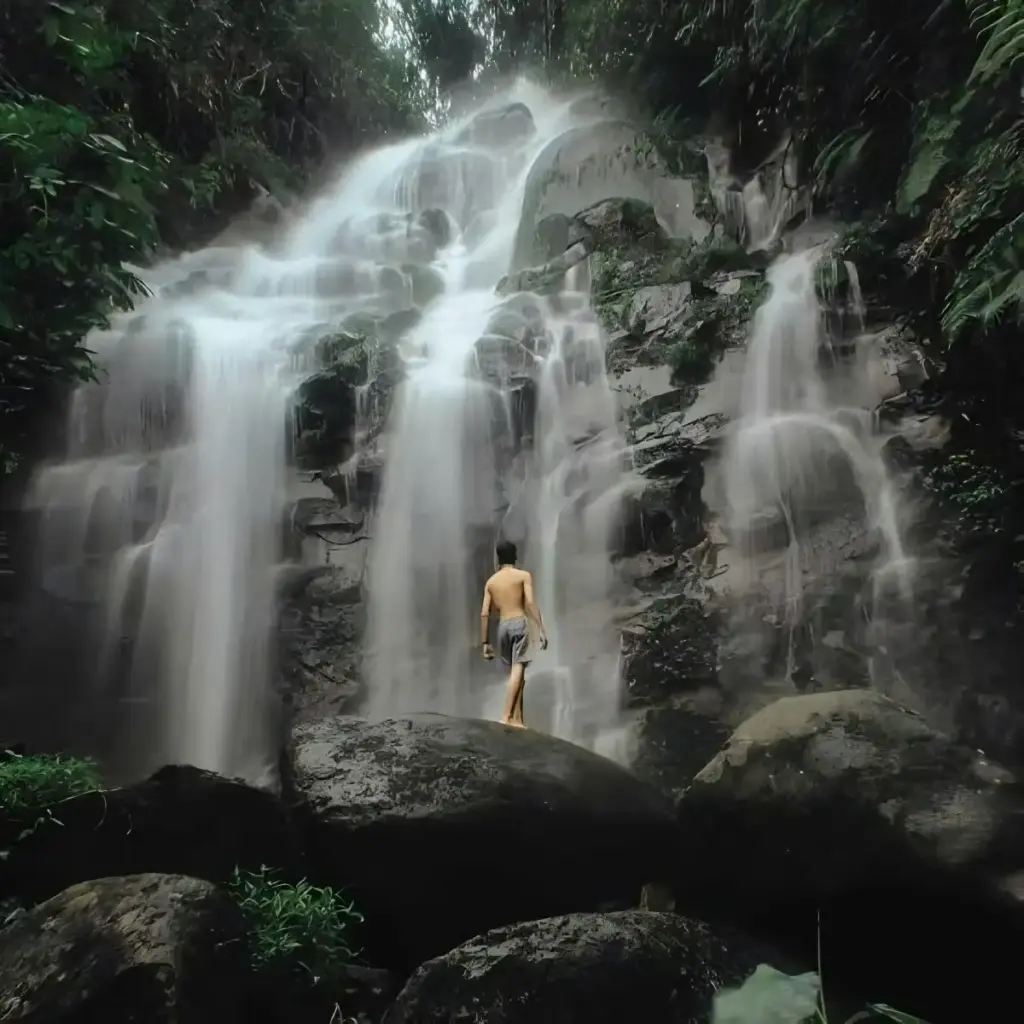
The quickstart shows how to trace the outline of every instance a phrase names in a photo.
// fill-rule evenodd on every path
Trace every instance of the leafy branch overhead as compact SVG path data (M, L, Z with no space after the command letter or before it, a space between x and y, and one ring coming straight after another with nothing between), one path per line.
M262 190L277 192L300 186L310 170L329 155L345 152L390 130L408 130L419 124L422 84L403 54L382 39L375 0L256 0L242 7L227 0L94 0L11 0L0 7L0 358L0 471L30 445L35 413L46 406L53 388L91 376L94 366L83 339L90 329L104 326L113 312L130 308L143 291L126 264L139 265L162 246L193 245L209 237Z

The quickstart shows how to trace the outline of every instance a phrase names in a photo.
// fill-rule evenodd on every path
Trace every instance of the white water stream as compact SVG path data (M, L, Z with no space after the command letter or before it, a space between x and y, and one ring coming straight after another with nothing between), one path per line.
M824 244L779 257L768 271L769 295L756 313L745 358L738 414L721 464L725 527L736 562L723 584L739 592L772 578L781 579L782 588L772 588L782 623L791 629L801 621L806 580L814 578L815 530L844 512L863 522L880 539L880 549L874 573L874 614L889 599L910 601L913 566L904 552L893 489L880 456L871 410L876 401L863 359L840 357L842 346L855 350L864 330L864 310L854 265L845 263L847 331L853 338L838 336L828 330L827 305L835 296L823 296L819 267L829 254Z
M536 130L481 138L465 134L468 118L437 136L382 148L358 160L272 244L211 247L141 272L154 295L89 339L101 369L99 381L79 388L71 407L66 460L39 473L28 504L41 514L39 561L43 591L51 600L78 603L97 635L79 672L94 688L78 701L105 719L125 771L134 775L168 762L186 762L228 774L257 775L272 758L271 721L275 587L288 491L287 444L291 395L313 365L309 338L339 328L354 314L379 319L410 306L417 267L439 276L444 288L398 345L406 374L379 447L386 469L374 524L369 574L368 711L373 714L423 710L495 715L501 703L503 673L480 662L475 646L480 594L500 527L521 546L522 563L534 572L552 644L531 669L527 701L528 724L608 749L619 723L618 638L609 626L611 577L607 551L624 473L623 444L604 370L603 339L588 305L586 267L579 268L562 297L498 299L494 287L509 268L531 165L547 146L584 122L571 105L523 82L499 101L526 103ZM514 437L510 383L534 380L533 448ZM513 312L530 330L502 338L503 354L485 368L479 341ZM443 209L449 229L441 232L418 214Z

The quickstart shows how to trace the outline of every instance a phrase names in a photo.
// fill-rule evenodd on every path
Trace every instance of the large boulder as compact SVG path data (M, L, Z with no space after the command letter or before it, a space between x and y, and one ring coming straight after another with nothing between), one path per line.
M583 209L573 218L571 229L573 236L583 242L588 252L609 251L636 246L651 252L667 251L668 236L659 222L654 210L649 203L629 198L608 198Z
M0 899L13 896L26 903L48 898L73 884L95 878L155 871L186 875L226 883L236 866L253 871L268 863L294 876L302 873L302 854L285 809L274 794L188 766L163 768L144 782L124 788L88 793L8 819L0 812L0 849L7 853L0 861Z
M962 1000L948 987L936 988L933 979L947 973L976 978L992 999L995 986L1010 1000L1011 977L994 966L1024 939L1024 915L1020 904L1024 861L1024 795L1016 778L977 751L957 746L917 715L876 691L859 689L785 697L763 708L737 728L722 751L698 774L677 805L685 836L676 903L692 914L799 932L793 938L822 946L838 974L854 969L875 997L917 1012L936 1024L971 1019L970 1003L978 989L967 983Z
M349 887L365 918L368 953L377 963L408 969L487 929L511 922L574 911L636 906L642 884L664 878L672 865L677 836L670 805L623 768L586 750L542 734L483 721L422 714L374 722L343 716L309 721L294 727L286 759L295 800L307 820L313 873L330 884Z
M753 947L724 938L704 924L671 914L632 910L605 914L576 914L528 922L490 931L419 967L385 1017L384 1024L428 1024L454 1021L513 1024L621 1024L627 1020L658 1024L710 1021L713 995L724 985L738 985L757 968L759 960Z
M0 1020L23 1024L219 1024L247 1021L249 979L245 922L231 897L207 882L172 875L144 874L121 878L107 878L76 884L21 916L0 932ZM76 854L72 846L65 854L72 860Z
M977 751L956 746L921 717L874 690L856 689L781 698L749 718L733 733L724 749L699 773L678 807L687 834L717 842L719 829L728 828L733 836L728 859L716 848L715 859L733 887L764 900L790 900L796 894L821 896L881 879L912 883L926 876L965 876L998 891L1024 864L1024 798L1016 778ZM687 856L698 856L701 839L686 842ZM739 835L746 835L751 844L734 841ZM780 831L782 820L792 826Z
M505 147L514 146L526 141L535 134L536 128L532 114L528 107L519 101L484 110L477 114L456 137L456 143L484 146Z
M628 121L602 118L570 129L547 144L534 161L528 174L513 263L516 270L529 263L536 226L546 218L556 214L572 217L580 211L611 196L618 196L651 204L659 220L674 236L702 238L711 230L698 213L694 181L674 175L647 135Z

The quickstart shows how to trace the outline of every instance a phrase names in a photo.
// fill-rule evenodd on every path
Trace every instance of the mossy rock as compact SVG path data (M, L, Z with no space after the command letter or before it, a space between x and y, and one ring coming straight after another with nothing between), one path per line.
M652 206L639 200L626 198L614 198L601 201L577 213L572 222L572 227L577 237L583 240L589 252L606 251L628 247L638 246L652 252L662 252L668 245L668 236L658 221Z

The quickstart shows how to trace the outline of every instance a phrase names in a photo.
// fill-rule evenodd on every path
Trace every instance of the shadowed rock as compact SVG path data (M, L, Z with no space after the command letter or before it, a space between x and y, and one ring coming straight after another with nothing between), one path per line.
M0 1019L21 1024L136 1024L230 1024L247 1020L246 1005L249 980L245 923L232 898L206 881L160 874L144 874L120 878L105 878L75 885L27 912L0 933Z
M501 1020L504 1024L621 1024L626 1021L662 1024L709 1021L713 995L722 986L738 984L755 970L760 958L749 943L728 939L701 923L671 914L632 910L605 914L577 914L529 922L490 931L419 967L384 1018L384 1024L427 1024L453 1021L482 1022Z
M636 905L642 884L665 876L676 841L674 822L662 797L616 764L570 744L530 730L517 730L489 722L423 714L375 722L349 717L324 718L295 726L287 756L294 796L308 823L314 873L335 885L349 886L366 919L368 954L385 965L410 968L493 926L570 911Z
M0 814L0 848L9 852L0 863L0 898L15 896L26 902L48 898L70 885L90 879L152 871L182 874L226 883L236 866L255 871L267 863L294 875L301 874L301 857L285 810L273 794L188 766L169 766L137 785L77 796L11 821ZM38 820L39 824L19 839L19 834Z
M976 990L972 983L954 998L954 986L934 986L936 974L976 975L992 1005L1010 998L1015 982L997 966L1024 937L1019 880L1024 874L1024 795L1015 777L978 752L955 744L919 716L872 690L849 690L782 698L748 718L694 780L677 805L685 835L677 905L687 912L800 934L810 948L819 941L839 973L854 972L873 997L913 1011L935 1024L971 1019ZM821 915L820 937L814 922Z

